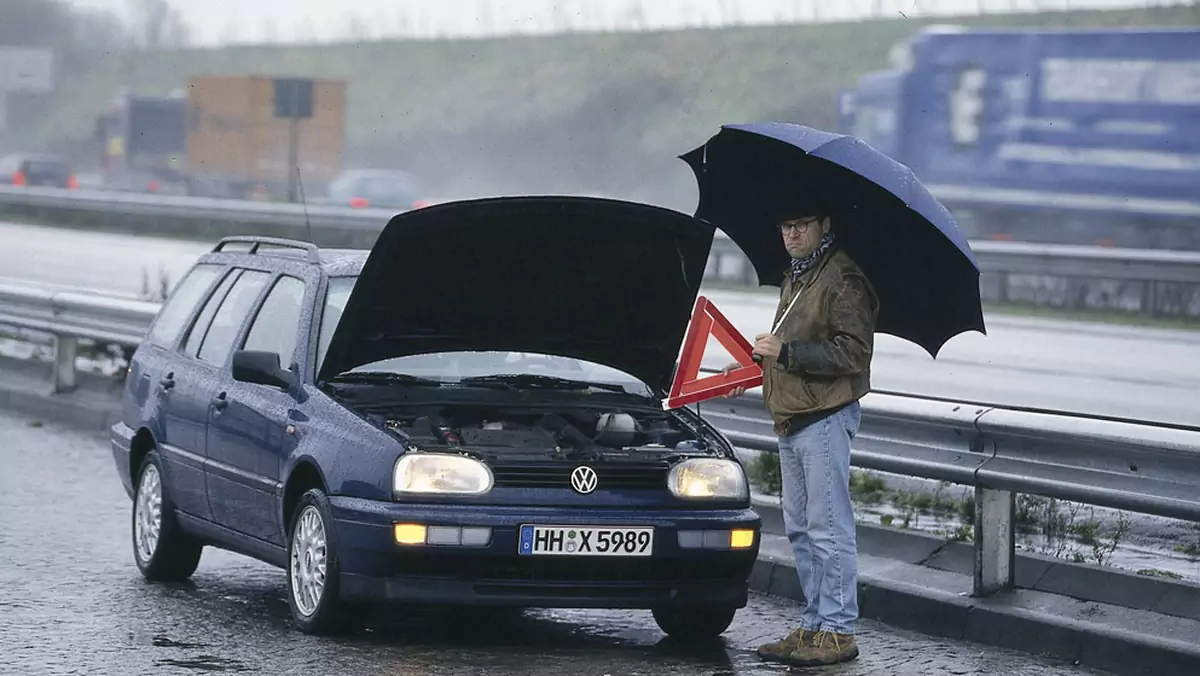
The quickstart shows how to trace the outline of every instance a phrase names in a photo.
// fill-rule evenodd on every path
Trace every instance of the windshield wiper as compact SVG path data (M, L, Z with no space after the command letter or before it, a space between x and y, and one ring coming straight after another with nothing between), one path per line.
M448 384L442 381L405 374L375 371L346 372L333 378L330 382L363 383L395 383L408 385L441 387Z
M524 387L567 390L600 389L620 393L626 393L625 387L615 384L591 382L538 374L496 374L492 375L462 378L459 383L467 385L499 383L508 385L513 389L519 389Z

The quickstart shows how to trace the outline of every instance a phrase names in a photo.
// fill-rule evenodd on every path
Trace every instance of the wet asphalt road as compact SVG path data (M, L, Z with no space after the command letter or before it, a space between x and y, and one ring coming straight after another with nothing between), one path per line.
M283 571L228 553L206 548L199 570L188 585L160 585L143 582L133 562L129 534L130 504L116 477L106 439L0 411L0 666L0 674L19 676L50 674L177 674L193 676L224 673L354 675L564 674L747 675L790 673L787 668L759 663L752 648L785 629L796 608L789 603L758 597L737 618L721 644L686 652L664 639L647 612L561 611L492 616L467 612L406 611L398 608L376 610L361 632L341 639L308 638L289 627ZM856 662L817 672L839 675L1021 674L1031 676L1098 674L1092 671L990 647L933 639L866 621L861 628L862 657Z

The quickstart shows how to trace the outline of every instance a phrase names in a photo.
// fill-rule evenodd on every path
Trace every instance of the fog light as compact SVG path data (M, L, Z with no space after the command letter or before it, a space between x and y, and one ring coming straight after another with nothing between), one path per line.
M730 536L729 547L735 549L740 549L749 548L753 546L755 539L755 532L751 529L739 529L730 531Z
M680 548L688 549L727 550L734 549L744 549L752 547L755 541L755 531L751 529L715 529L711 530L680 530L677 535Z
M678 531L678 541L681 548L691 549L702 548L704 544L704 531L691 531Z
M461 528L450 526L430 526L427 531L426 543L432 545L456 545L460 544L461 538Z
M489 543L491 534L491 527L465 527L462 529L461 544L464 546L482 546Z
M730 548L731 538L730 531L724 530L709 530L704 532L704 538L703 547L707 549L726 549Z
M426 526L418 524L394 524L394 538L397 543L411 545L420 544L424 544L426 539Z

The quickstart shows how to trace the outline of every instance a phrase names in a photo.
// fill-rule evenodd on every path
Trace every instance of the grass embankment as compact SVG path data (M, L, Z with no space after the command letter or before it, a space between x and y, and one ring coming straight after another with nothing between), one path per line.
M950 22L973 26L1103 27L1124 26L1176 26L1200 24L1200 7L1003 15L956 19L884 20L855 23L635 33L441 41L393 41L322 46L244 47L147 54L115 54L100 58L88 73L63 85L55 111L40 127L36 139L60 148L88 142L95 118L124 84L144 93L164 94L183 85L192 74L282 74L346 79L349 85L346 138L349 162L408 168L449 193L555 191L596 192L663 201L670 206L693 199L690 172L674 157L702 142L724 122L780 118L832 129L835 93L867 71L886 67L887 50L925 24Z

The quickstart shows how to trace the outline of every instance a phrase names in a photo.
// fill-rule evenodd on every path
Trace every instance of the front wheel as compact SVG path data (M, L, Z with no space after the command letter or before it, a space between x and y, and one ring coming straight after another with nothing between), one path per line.
M328 498L320 489L311 489L302 496L294 510L288 542L288 593L289 605L294 623L304 633L318 635L333 634L345 626L343 605L339 597L340 566Z
M730 607L667 607L653 609L653 616L660 629L673 638L685 642L702 642L718 638L730 625L738 609Z

